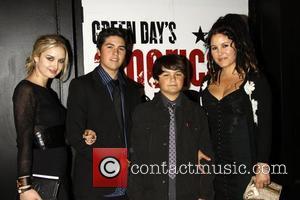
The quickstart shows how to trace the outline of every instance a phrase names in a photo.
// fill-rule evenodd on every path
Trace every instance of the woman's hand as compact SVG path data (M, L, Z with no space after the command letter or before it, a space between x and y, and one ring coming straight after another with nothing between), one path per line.
M84 139L86 144L89 145L91 145L95 143L97 138L97 136L95 132L92 130L88 129L84 131L83 135L83 139Z
M29 190L24 192L20 194L20 200L42 200L42 198L40 196L36 191L37 190L31 189Z
M270 177L269 173L270 169L269 165L266 163L257 163L256 166L256 174L254 178L255 186L258 188L262 188L270 184Z

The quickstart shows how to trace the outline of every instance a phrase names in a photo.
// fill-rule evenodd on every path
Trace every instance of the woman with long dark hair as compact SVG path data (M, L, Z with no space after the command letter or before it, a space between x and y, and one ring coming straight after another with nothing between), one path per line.
M258 68L257 60L246 22L245 17L237 14L228 14L223 17L221 17L214 23L207 36L206 44L208 49L208 74L203 81L200 92L200 104L205 110L208 116L211 138L215 155L216 168L215 169L216 177L214 182L214 186L216 194L216 199L229 200L242 199L244 191L252 176L254 176L256 186L261 188L270 183L270 177L268 171L268 161L271 145L271 94L269 86L264 76Z

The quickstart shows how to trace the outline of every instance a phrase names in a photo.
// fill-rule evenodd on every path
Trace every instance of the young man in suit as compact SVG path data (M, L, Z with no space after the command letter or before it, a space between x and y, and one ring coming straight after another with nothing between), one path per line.
M123 66L131 46L127 30L116 28L108 28L103 30L99 33L97 42L98 54L100 58L100 64L92 72L72 80L69 87L69 94L67 104L68 111L67 114L67 131L66 135L68 141L73 148L75 153L73 172L73 187L76 200L118 200L127 199L126 190L119 188L97 188L92 186L92 148L128 148L128 134L131 124L130 120L132 109L141 101L140 88L137 83L126 77L120 70Z
M131 167L129 179L129 196L131 200L150 200L154 199L167 200L196 200L200 199L213 200L213 186L212 184L213 176L207 175L203 175L197 165L200 159L209 159L206 155L212 158L212 151L209 136L207 120L205 114L198 104L194 103L185 96L182 91L184 86L189 86L189 62L186 57L172 54L158 58L153 65L153 76L160 88L160 92L155 95L154 99L146 103L137 106L133 115L133 125L131 133Z

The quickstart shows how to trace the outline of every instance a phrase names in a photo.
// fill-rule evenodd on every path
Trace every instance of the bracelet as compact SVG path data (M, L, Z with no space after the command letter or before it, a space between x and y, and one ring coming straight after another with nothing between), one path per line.
M31 185L26 185L28 186L23 186L18 188L18 193L21 194L31 189L32 189Z
M17 188L23 188L25 186L30 186L31 184L31 177L29 176L21 176L23 177L19 177L16 182L17 182Z

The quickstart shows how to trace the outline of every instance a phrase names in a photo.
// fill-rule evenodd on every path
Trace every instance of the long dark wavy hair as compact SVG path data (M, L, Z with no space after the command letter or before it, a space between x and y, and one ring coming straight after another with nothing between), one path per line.
M247 16L236 14L228 14L221 17L215 22L210 30L206 39L206 43L205 45L208 50L208 60L207 64L208 70L213 82L218 81L219 79L221 67L214 61L212 56L210 47L211 41L212 36L216 34L221 34L225 35L232 40L235 46L236 50L236 69L238 73L242 76L250 72L258 72L257 63L257 58L256 58L254 46L251 39L248 27Z

